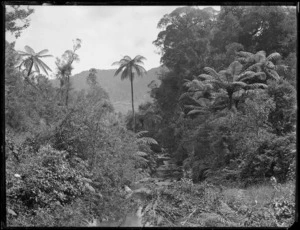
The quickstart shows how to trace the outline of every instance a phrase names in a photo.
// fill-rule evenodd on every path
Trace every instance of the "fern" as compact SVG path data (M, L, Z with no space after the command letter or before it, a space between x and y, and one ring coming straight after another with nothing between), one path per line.
M149 132L147 131L139 131L141 132L136 133L136 137L139 138L145 134Z
M281 55L279 53L275 52L271 54L267 57L268 62L269 61L275 61L276 62L281 59Z
M138 138L137 141L138 144L145 144L149 145L154 144L158 144L156 140L150 137L140 137L142 138Z

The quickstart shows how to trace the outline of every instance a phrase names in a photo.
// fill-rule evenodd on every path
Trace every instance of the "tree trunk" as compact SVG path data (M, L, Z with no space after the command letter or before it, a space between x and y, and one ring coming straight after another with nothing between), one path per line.
M230 92L228 92L229 99L229 103L228 108L230 111L232 108L233 102L232 97L232 93Z
M32 62L28 72L27 76L28 78L30 74L33 66L33 59Z
M68 102L69 88L69 76L67 76L66 89L66 98L65 105L68 106Z
M133 86L133 73L131 72L130 80L131 82L131 94L132 104L133 120L133 131L136 132L136 121L134 107L134 101Z

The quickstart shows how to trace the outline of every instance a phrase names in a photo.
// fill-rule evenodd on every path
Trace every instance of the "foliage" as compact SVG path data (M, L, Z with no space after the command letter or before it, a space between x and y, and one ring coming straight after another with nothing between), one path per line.
M138 55L133 59L132 59L128 56L124 56L120 61L116 62L115 62L111 65L119 65L119 66L114 75L115 76L117 76L120 72L121 74L121 80L123 80L127 78L129 78L131 83L131 100L132 104L133 122L133 130L135 133L136 129L136 120L134 108L134 103L133 86L133 82L135 74L138 76L143 76L146 72L146 70L141 65L146 58L140 55Z
M71 86L70 78L71 74L73 68L72 65L74 61L79 61L79 57L76 53L77 50L81 48L81 46L82 40L77 38L73 43L73 50L66 50L62 56L60 60L60 58L56 58L56 62L55 63L57 67L57 72L56 77L59 79L60 83L60 100L63 100L63 96L65 93L65 105L68 106L69 94L69 93Z
M6 5L5 24L5 31L8 31L15 35L16 38L20 37L21 33L25 29L30 26L30 21L29 17L33 12L34 14L34 9L32 9L28 7L25 9L19 5ZM22 24L20 26L20 22L21 20Z
M25 46L24 48L26 52L22 51L18 51L20 56L24 57L28 57L24 59L19 66L20 70L22 66L24 66L26 71L27 71L27 77L28 77L33 73L32 71L32 67L34 67L37 73L40 73L40 68L48 75L47 69L48 71L52 71L51 70L44 62L40 60L40 58L47 57L52 57L52 55L45 55L48 51L49 50L45 49L37 53L29 46Z

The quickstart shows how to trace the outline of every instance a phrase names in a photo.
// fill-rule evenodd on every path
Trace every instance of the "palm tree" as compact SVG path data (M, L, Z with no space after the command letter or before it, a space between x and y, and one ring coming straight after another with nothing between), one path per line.
M134 103L133 86L133 82L135 74L139 76L145 75L146 71L140 64L144 64L142 60L146 60L146 58L140 55L137 55L133 60L132 58L128 56L124 56L121 60L113 63L112 65L119 65L119 67L116 71L114 75L115 76L117 76L120 72L121 74L121 80L123 80L127 78L129 78L131 83L131 96L132 102L133 120L134 120L133 124L133 128L134 132L136 131L135 127L136 125L136 121L134 109Z
M52 71L44 62L39 59L41 58L48 57L52 57L52 55L45 55L48 51L49 50L45 49L37 53L29 46L25 46L24 48L26 52L22 51L18 51L19 55L27 58L23 60L19 67L20 69L23 64L28 72L27 73L27 77L29 77L32 72L32 68L34 67L36 71L36 72L40 73L40 68L48 75L47 69L48 71Z
M279 53L275 52L266 57L266 51L260 51L254 54L249 52L239 51L241 52L237 52L238 58L236 59L247 66L246 71L250 71L263 72L265 73L267 77L266 79L272 79L276 80L276 81L280 79L280 77L277 72L277 71L281 70L286 71L287 67L287 66L279 64L277 64L278 60L282 59Z

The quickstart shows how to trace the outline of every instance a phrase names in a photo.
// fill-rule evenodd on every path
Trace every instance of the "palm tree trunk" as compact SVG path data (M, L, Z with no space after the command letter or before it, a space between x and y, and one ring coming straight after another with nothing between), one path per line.
M133 131L136 132L136 128L135 130L136 126L135 112L134 109L134 101L133 86L133 73L131 72L130 80L131 84L131 95L132 103L133 119Z

